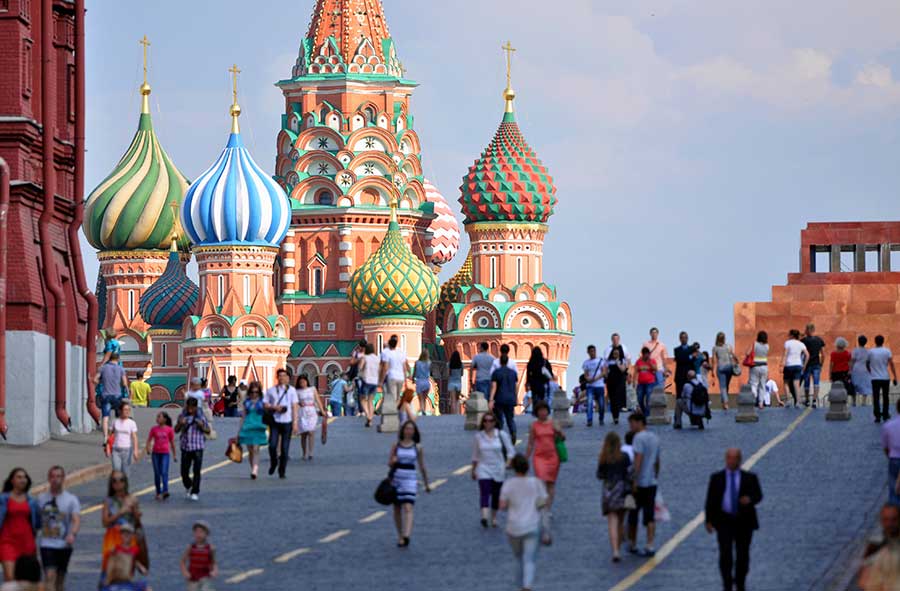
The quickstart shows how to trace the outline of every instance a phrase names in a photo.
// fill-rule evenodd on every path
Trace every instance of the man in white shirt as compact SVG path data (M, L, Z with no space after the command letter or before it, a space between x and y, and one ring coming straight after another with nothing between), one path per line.
M402 394L406 378L409 374L409 365L406 352L398 348L398 335L392 335L388 341L387 346L381 353L379 381L379 385L383 392L383 400L381 406L381 421L378 427L379 432L395 432L399 430L399 424L397 412L397 402Z
M885 340L884 335L876 335L875 340L875 347L869 351L866 366L871 376L873 397L873 409L876 423L890 419L889 397L890 381L892 374L894 386L897 386L897 374L893 359L891 350L884 346Z
M599 423L603 425L605 412L604 371L606 364L605 359L597 357L596 347L590 344L587 349L588 357L582 364L584 388L586 393L586 426L591 428L593 421L594 402L596 401L598 405L599 415Z
M291 435L299 433L299 402L296 391L289 383L290 378L286 370L282 368L277 371L278 384L268 389L265 394L264 401L264 410L273 412L273 421L270 425L269 446L270 465L268 472L271 476L277 468L281 479L286 478L286 468L289 457L289 451Z

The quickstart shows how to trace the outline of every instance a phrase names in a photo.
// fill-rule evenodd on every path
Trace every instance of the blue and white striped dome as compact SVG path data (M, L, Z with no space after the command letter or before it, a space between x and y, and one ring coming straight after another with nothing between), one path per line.
M290 202L282 188L256 164L242 142L240 133L233 131L223 152L216 162L195 180L186 193L181 209L181 224L193 245L234 244L245 244L278 246L285 237L291 218Z

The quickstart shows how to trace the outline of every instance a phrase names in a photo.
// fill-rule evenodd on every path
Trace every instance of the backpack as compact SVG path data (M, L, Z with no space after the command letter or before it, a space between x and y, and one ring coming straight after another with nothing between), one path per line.
M705 407L709 402L709 394L708 390L704 384L699 382L694 384L691 394L691 402L694 407Z

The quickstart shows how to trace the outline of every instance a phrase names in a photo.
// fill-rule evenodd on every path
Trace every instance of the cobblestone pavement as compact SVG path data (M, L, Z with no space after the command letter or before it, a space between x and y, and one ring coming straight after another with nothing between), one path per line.
M441 484L429 495L420 490L411 547L397 549L391 516L371 499L375 486L386 473L387 454L394 437L363 428L358 419L342 418L330 425L328 445L317 445L314 463L291 460L286 481L265 476L266 458L259 481L250 481L247 464L225 466L205 474L199 504L184 500L180 484L173 485L173 497L165 504L154 502L152 494L141 497L151 554L151 583L157 591L184 588L177 566L179 556L189 542L191 521L201 518L211 522L221 570L216 589L289 590L363 589L454 590L469 588L514 589L513 560L502 530L484 530L479 526L476 487L463 467L470 462L472 432L463 432L461 416L422 419L423 444L430 480ZM878 430L867 413L858 412L851 422L827 423L822 410L811 413L793 433L761 459L753 469L759 474L765 497L759 509L762 529L754 539L749 586L751 590L824 589L823 577L849 544L871 527L871 511L885 482L883 454L878 447ZM599 444L607 428L586 429L582 414L569 432L570 462L562 467L554 510L555 544L540 550L536 588L547 590L595 590L612 588L646 561L632 556L613 566L604 521L600 512L600 486L594 475ZM671 510L672 521L659 526L657 547L661 546L702 510L709 473L721 466L725 447L740 446L748 457L801 415L798 410L765 410L758 424L735 424L732 413L716 412L705 432L654 427L663 440L661 490ZM720 589L715 539L698 527L665 559L630 588L635 590ZM98 511L88 515L73 558L71 589L92 589L97 581L102 533ZM220 434L205 457L207 467L223 460L225 440L236 429L236 419L219 419L216 426ZM106 484L93 483L74 488L86 507L100 502ZM133 491L152 483L151 466L145 461L133 469ZM292 441L292 454L300 457L299 440ZM519 419L520 432L526 432L527 419Z

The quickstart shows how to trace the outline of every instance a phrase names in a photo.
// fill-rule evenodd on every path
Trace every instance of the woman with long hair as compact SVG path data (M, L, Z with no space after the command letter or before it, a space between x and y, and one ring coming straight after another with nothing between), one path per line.
M309 377L305 374L300 374L296 381L296 390L299 403L299 426L302 452L304 461L312 461L315 436L315 430L318 424L318 415L322 414L323 420L327 420L327 414L322 401L315 388L310 386Z
M548 495L544 517L544 522L542 534L542 543L549 546L552 541L550 526L551 516L549 512L552 506L555 491L555 487L561 463L556 444L557 440L565 440L565 435L554 424L550 417L550 409L545 401L534 402L534 413L536 418L530 426L529 437L525 456L532 461L535 476L544 482Z
M499 507L499 494L505 478L508 459L514 453L515 449L507 433L497 428L497 419L493 413L488 412L483 415L480 422L479 429L475 436L472 460L472 479L478 481L480 497L481 521L481 526L487 529L489 522L492 528L497 526L496 518Z
M607 432L599 456L596 477L604 482L602 505L603 515L607 516L608 524L608 534L613 553L612 562L621 562L620 548L622 541L621 537L626 509L625 504L625 499L631 489L630 472L631 462L628 455L623 452L619 435L615 431Z
M800 387L800 383L804 368L804 359L809 359L808 351L806 347L800 339L800 331L792 328L789 332L788 339L784 344L784 354L782 358L782 363L783 381L785 388L789 390L793 399L794 407L798 407L798 394ZM763 405L762 398L758 398L760 409Z
M25 469L18 467L12 469L3 484L3 488L0 494L0 561L5 581L14 581L16 560L23 556L32 556L37 554L36 535L41 526L41 510L37 500L27 495L33 482Z
M378 387L380 365L380 361L373 344L367 343L364 350L364 354L360 362L359 369L359 374L362 385L361 390L358 394L358 398L362 407L362 411L366 419L365 427L370 427L374 414L373 399Z
M868 350L866 347L868 340L865 335L859 335L857 339L858 346L851 353L851 379L855 394L861 398L858 401L854 398L854 404L864 405L868 403L872 394L871 376L867 366L868 358Z
M768 379L768 355L769 349L767 331L759 331L755 341L748 349L746 354L752 361L749 373L749 384L756 401L760 403L764 400L765 392L765 386Z
M128 475L130 471L131 464L139 461L138 428L136 423L131 417L131 406L127 401L123 401L119 410L119 416L113 421L112 430L114 441L111 456L112 470L121 471Z
M450 400L450 412L455 415L462 413L461 397L463 373L463 364L459 351L453 351L448 363L448 382L447 393Z
M259 463L259 447L268 443L266 427L263 422L264 408L262 388L260 382L255 381L248 384L247 398L243 403L244 412L240 422L237 437L239 444L247 446L251 471L250 476L253 480L257 479Z
M428 400L428 396L431 390L430 371L431 373L431 363L429 353L424 348L414 366L413 377L415 384L416 393L419 401L419 411L421 415L426 416Z
M532 404L533 410L537 402L546 401L547 389L547 385L553 377L552 371L549 362L545 359L542 348L539 346L532 347L530 358L527 364L526 371L526 377L528 388L531 392ZM536 416L536 411L532 413Z
M398 433L398 439L391 448L389 459L389 466L392 472L393 484L398 492L394 505L394 520L398 538L398 547L409 547L414 515L414 507L417 490L417 468L421 473L426 492L431 493L426 470L423 451L420 445L421 437L415 422L407 419L402 425Z
M128 478L122 471L113 471L109 477L107 489L107 497L102 505L101 522L106 529L102 545L102 571L105 573L110 556L117 552L124 550L135 556L139 556L140 550L139 535L129 535L125 540L121 530L123 525L131 532L138 533L140 529L140 522L141 512L137 498L129 492ZM142 572L146 572L146 564L138 557L136 566Z
M713 385L717 378L719 385L720 397L723 410L728 410L728 393L731 380L735 375L735 368L739 367L732 347L726 343L726 336L724 332L720 332L716 334L715 344L711 357L711 372L714 377L712 379Z
M607 363L603 371L605 376L607 394L611 411L615 424L618 424L620 411L627 406L627 392L626 383L628 376L628 367L627 360L622 357L620 346L612 349Z
M156 418L156 425L150 429L146 445L146 452L151 458L154 474L154 483L156 491L156 500L165 500L169 498L168 486L170 461L177 461L177 449L172 420L166 411L160 411Z

